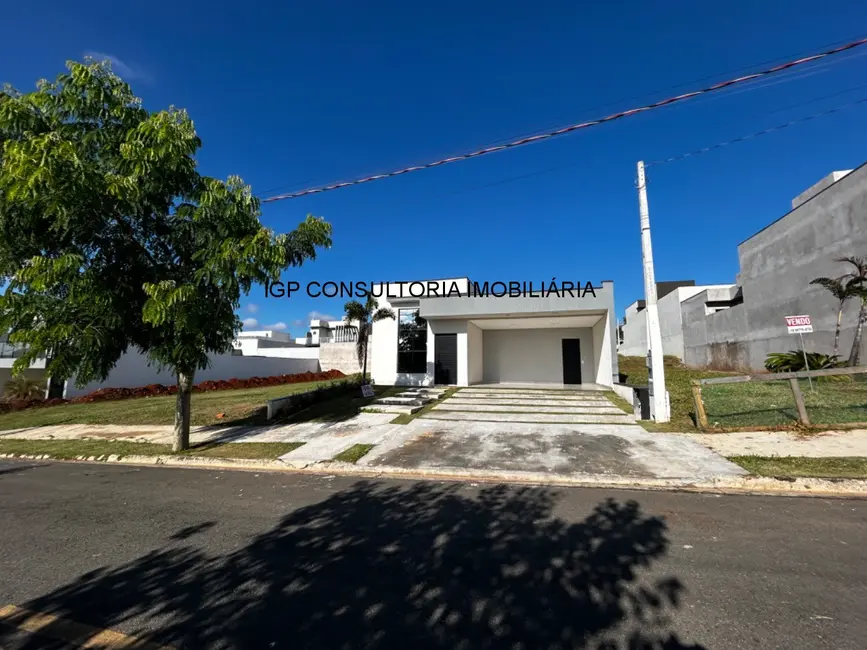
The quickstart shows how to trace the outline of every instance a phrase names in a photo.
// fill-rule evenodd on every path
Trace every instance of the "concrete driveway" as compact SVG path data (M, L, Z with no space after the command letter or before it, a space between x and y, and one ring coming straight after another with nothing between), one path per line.
M505 475L532 480L555 480L559 477L605 483L625 483L655 479L679 483L742 475L745 471L703 445L678 434L652 433L637 425L532 423L514 422L450 421L420 418L402 428L402 432L375 447L356 464L373 468L392 468L422 473L490 476Z
M533 480L550 480L559 476L613 483L652 479L683 482L741 475L746 472L705 446L678 434L651 433L638 425L633 415L625 413L608 399L602 391L526 388L474 387L461 390L375 447L358 465L442 474L447 473L489 476L504 473Z

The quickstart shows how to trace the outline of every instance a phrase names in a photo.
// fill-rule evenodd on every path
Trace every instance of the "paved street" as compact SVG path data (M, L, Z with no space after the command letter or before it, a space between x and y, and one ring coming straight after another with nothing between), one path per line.
M359 480L319 476L78 464L2 462L0 466L0 604L15 627L0 626L0 647L11 650L78 647L65 642L108 639L128 637L177 648L663 648L667 650L694 648L862 649L867 638L867 501L810 498L738 497L676 493Z

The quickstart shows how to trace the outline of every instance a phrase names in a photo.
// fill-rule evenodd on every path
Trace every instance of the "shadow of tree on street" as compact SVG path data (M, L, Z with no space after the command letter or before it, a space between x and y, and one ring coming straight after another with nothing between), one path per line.
M27 609L147 637L150 641L185 648L315 648L319 649L402 648L468 649L473 648L576 648L647 650L699 650L702 646L683 643L672 630L671 616L680 603L684 586L675 578L652 579L638 575L666 553L668 544L664 520L644 515L637 503L605 500L580 523L569 523L553 516L558 494L549 489L494 486L470 495L458 485L419 484L388 486L374 482L361 482L318 503L294 511L244 548L215 558L192 546L169 545L122 566L99 569L24 605ZM30 650L40 647L36 637L19 648Z

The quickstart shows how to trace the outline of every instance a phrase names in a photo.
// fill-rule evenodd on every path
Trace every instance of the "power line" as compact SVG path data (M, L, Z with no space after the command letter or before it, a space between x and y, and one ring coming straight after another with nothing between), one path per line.
M431 168L529 144L638 114L687 100L700 95L714 92L812 62L862 46L867 44L867 37L820 53L791 61L754 73L720 82L702 89L685 93L643 106L623 111L598 119L566 126L549 132L527 137L507 143L488 147L469 153L451 157L424 164L404 168L396 171L374 175L354 180L337 183L274 196L261 200L266 203L320 193Z
M797 119L744 136L725 141L709 146L676 156L647 163L646 167L659 165L677 161L704 153L733 144L749 140L799 124L804 123L822 117L833 114L845 109L867 102L867 97L820 113L811 115L807 117Z

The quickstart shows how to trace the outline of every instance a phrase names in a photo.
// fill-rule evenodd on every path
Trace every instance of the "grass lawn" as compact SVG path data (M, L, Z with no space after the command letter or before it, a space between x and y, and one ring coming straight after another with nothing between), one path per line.
M334 461L350 463L355 463L372 449L375 446L371 444L356 444L332 458Z
M57 459L74 459L80 456L101 456L116 455L120 456L141 455L151 456L162 455L191 456L218 458L255 459L275 459L305 444L298 442L281 443L201 443L184 452L172 453L170 445L121 441L91 440L40 440L0 439L0 453L7 454L47 455Z
M788 380L770 382L749 382L733 384L708 385L702 386L702 395L711 427L726 428L785 426L797 424L797 412ZM867 422L867 383L861 375L849 381L814 381L815 392L811 392L808 381L801 380L801 389L812 425L830 425L857 422ZM687 431L695 429L695 412L690 381L697 379L738 375L742 373L698 370L681 366L667 359L665 364L666 382L671 404L671 422L664 424L641 422L642 426L651 431ZM619 359L620 372L628 375L628 384L647 384L647 371L644 357L621 357Z
M174 420L175 396L160 396L80 404L74 404L25 410L0 415L0 430L38 426L70 424L171 425ZM264 418L265 404L267 400L313 389L318 386L330 384L330 381L289 384L260 388L197 392L192 394L192 426L251 423ZM225 417L216 418L221 412Z
M798 416L789 380L703 386L702 392L710 424L726 427L771 426L797 423ZM812 392L808 380L800 380L800 386L812 425L843 424L855 422L867 422L867 381L814 381Z
M665 378L670 400L671 416L671 422L663 424L658 424L650 422L641 422L642 426L652 431L689 431L695 429L694 410L694 404L691 391L691 381L695 379L726 376L737 374L731 372L701 371L676 365L666 358L665 367ZM628 376L628 384L646 385L648 380L645 357L629 357L619 356L619 371Z
M728 459L755 475L780 478L785 477L791 478L798 477L831 478L867 478L867 458L859 457L830 457L826 458L788 457L733 456Z

